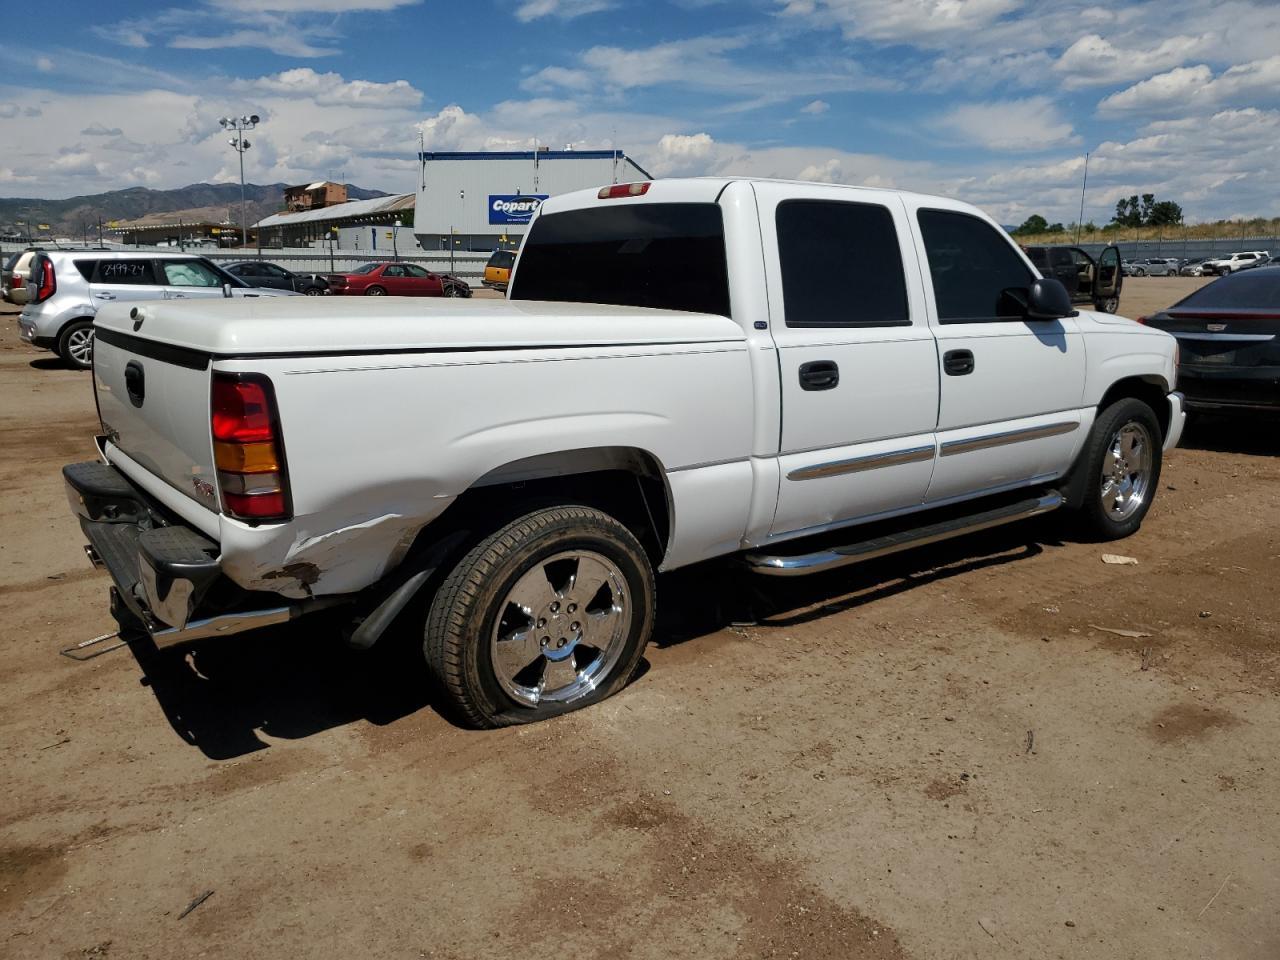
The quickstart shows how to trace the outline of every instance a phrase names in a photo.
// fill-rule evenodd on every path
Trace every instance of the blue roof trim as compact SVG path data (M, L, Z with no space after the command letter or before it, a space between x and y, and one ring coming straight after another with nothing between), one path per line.
M491 152L419 152L419 161L438 160L514 160L519 159L532 160L535 156L535 151L495 151ZM554 159L610 159L616 155L619 160L629 159L621 149L614 151L607 150L555 151L541 151L536 154L539 160Z

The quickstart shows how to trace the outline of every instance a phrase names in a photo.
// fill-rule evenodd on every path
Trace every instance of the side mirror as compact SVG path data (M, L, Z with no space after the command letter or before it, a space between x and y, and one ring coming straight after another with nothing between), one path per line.
M1078 312L1072 308L1070 296L1065 287L1058 279L1036 279L1028 289L1027 302L1024 317L1030 321L1048 321L1077 316Z

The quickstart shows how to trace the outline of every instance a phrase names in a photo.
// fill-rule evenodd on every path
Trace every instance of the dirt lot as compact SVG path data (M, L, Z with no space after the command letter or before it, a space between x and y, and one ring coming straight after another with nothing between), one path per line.
M363 655L346 650L323 620L269 635L233 638L184 658L115 653L77 664L56 651L109 629L105 575L89 570L57 469L90 454L95 422L88 378L19 343L12 309L0 318L0 651L4 803L0 810L0 957L560 957L1067 958L1270 958L1280 956L1280 768L1275 745L1280 723L1280 441L1276 426L1207 422L1168 459L1155 510L1139 535L1111 549L1138 558L1138 566L1103 565L1100 547L1060 540L1054 523L1008 529L807 582L753 582L727 565L708 565L661 581L662 625L645 674L623 694L594 709L539 726L478 734L453 727L433 709L409 641ZM1197 280L1129 280L1122 312L1133 315L1166 305Z

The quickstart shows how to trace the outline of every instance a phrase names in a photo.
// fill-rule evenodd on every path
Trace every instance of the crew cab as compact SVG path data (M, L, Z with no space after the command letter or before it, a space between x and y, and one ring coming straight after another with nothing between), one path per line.
M358 307L338 298L161 302L99 311L94 376L102 429L96 459L63 468L70 501L87 536L89 557L111 571L113 606L127 638L167 648L321 612L346 626L351 644L367 648L396 622L420 631L427 662L459 717L479 727L536 720L604 699L631 680L654 627L656 573L731 554L760 575L801 576L1059 509L1071 511L1073 536L1111 540L1137 531L1158 492L1162 453L1177 444L1184 422L1172 336L1109 314L1074 310L1060 282L1043 278L994 220L962 202L880 189L747 179L678 179L608 186L547 199L532 222L503 300L369 300ZM832 282L854 262L866 279L853 287Z
M1266 262L1269 258L1269 253L1265 251L1241 251L1222 257L1210 259L1203 262L1202 267L1203 273L1208 274L1227 275L1238 270L1255 266L1260 262Z

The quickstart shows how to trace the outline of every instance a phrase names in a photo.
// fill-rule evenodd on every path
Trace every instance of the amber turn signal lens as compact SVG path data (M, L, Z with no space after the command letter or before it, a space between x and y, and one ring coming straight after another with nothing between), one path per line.
M279 470L274 442L267 442L240 444L214 441L215 462L218 469L238 473L265 473Z

